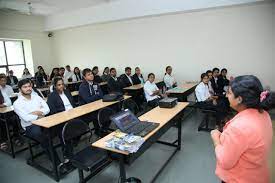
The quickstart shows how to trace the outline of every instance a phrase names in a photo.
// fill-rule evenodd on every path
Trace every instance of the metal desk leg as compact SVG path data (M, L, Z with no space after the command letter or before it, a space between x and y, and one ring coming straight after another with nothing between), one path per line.
M54 179L58 182L60 179L57 168L57 164L56 159L54 155L53 143L52 140L51 135L50 131L51 133L50 129L47 129L47 133L48 131L47 135L49 144L49 149L52 163L53 167L53 175Z
M177 146L177 150L181 150L181 142L182 128L182 123L181 118L178 122L178 126L177 124L178 128L178 135Z
M122 183L126 183L126 174L124 162L124 155L121 154L120 157L119 163L120 169L120 173L119 182Z
M10 146L11 152L12 159L13 158L15 158L15 154L13 144L12 139L10 135L10 132L7 120L7 117L5 113L3 116L6 129L8 141Z

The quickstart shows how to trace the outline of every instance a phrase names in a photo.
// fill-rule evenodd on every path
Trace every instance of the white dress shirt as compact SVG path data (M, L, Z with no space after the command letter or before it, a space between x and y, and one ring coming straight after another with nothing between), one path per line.
M32 75L30 74L23 74L21 78L22 79L31 79L32 77Z
M65 95L63 91L61 95L60 93L60 96L63 102L65 109L65 111L72 109L73 107L70 102L66 95Z
M2 93L6 93L6 95L11 96L13 94L14 94L13 88L11 86L7 85L4 86L6 87L1 87L0 85L1 91Z
M9 96L4 92L0 91L2 92L2 94L4 101L3 106L4 104L7 108L8 107L12 105L12 103Z
M169 87L169 89L173 87L173 86L176 82L175 78L172 76L168 74L165 74L164 79L163 79L165 84L168 89Z
M160 90L159 89L155 83L153 82L152 84L150 81L146 81L146 83L144 85L143 90L144 88L145 97L147 101L148 102L153 100L159 98L158 95L156 95L152 96L154 91Z
M212 87L212 84L210 80L209 80L208 84L209 88L209 91L211 95L215 95L213 94L215 93Z
M196 97L198 102L203 102L205 101L211 96L209 90L208 84L204 84L202 81L199 85L198 84L195 90Z
M126 74L125 74L132 85L133 85L133 82L131 76L129 76Z
M73 82L81 81L82 79L80 78L82 78L82 74L80 74L81 77L80 77L77 75L73 74L72 79Z
M72 71L68 71L66 70L64 74L64 83L67 83L69 78L72 78L74 74Z
M30 114L35 111L40 111L44 114L43 115L49 114L50 110L46 102L40 97L36 95L31 95L31 99L30 100L21 95L19 95L17 100L15 101L13 105L14 107L14 111L19 117L21 122L21 126L25 129L29 126L33 124L31 123L36 120L39 117L36 115Z

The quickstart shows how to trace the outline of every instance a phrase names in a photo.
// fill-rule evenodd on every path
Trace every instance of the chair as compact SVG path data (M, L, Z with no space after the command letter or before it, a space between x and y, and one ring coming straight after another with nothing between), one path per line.
M138 114L139 110L139 108L137 104L131 99L126 99L128 100L124 100L122 104L122 110L128 109L136 115Z
M204 116L198 128L198 131L204 131L209 132L214 129L210 128L209 129L209 125L210 117L212 116L216 119L217 112L214 110L201 108L198 104L196 95L195 93L195 97L196 103L192 102L188 105L188 107L198 109L204 114Z
M104 108L100 110L99 109L98 116L98 121L100 128L100 137L103 137L109 134L110 131L114 131L116 129L110 129L110 126L112 122L110 119L111 116L115 114L115 111L112 109L108 107Z
M86 182L111 163L111 159L108 156L107 151L91 147L91 140L92 134L91 130L87 124L81 121L74 121L74 120L66 123L63 128L62 133L62 139L65 146L72 144L74 140L80 137L84 134L88 135L89 139L89 143L84 145L86 146L81 150L77 152L76 153L72 152L72 156L69 157L70 161L71 161L72 165L78 168L79 176L79 182L82 183ZM90 172L85 178L84 176L84 172L82 171Z

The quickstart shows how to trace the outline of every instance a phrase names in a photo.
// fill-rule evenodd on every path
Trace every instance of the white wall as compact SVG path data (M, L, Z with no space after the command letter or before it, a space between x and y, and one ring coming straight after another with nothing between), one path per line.
M272 16L272 4L268 3L261 3L259 4L247 5L227 8L207 10L199 12L194 12L138 19L104 24L92 25L58 31L54 32L53 43L54 56L58 64L63 66L70 63L71 66L90 67L97 65L102 69L106 66L115 67L122 73L124 66L140 66L144 73L155 72L160 79L163 75L165 66L172 65L177 80L198 80L201 73L216 66L221 68L226 67L229 71L229 75L255 74L263 81L265 85L270 85L275 90L274 75L274 50L275 52L274 38L274 12Z
M49 72L53 66L54 63L52 55L51 46L51 40L47 37L47 33L43 32L44 24L44 18L37 16L33 16L14 14L0 13L0 38L19 39L24 40L24 45L26 53L27 65L29 67L34 67L36 71L38 65L44 66L45 70ZM28 68L31 70L34 68ZM31 64L33 60L33 65Z

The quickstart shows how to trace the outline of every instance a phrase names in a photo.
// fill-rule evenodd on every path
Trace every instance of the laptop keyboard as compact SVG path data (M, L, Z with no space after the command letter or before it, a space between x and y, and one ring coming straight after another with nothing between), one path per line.
M149 123L148 123L143 122L139 123L131 128L127 130L127 133L130 133L137 134L143 130L151 124Z

